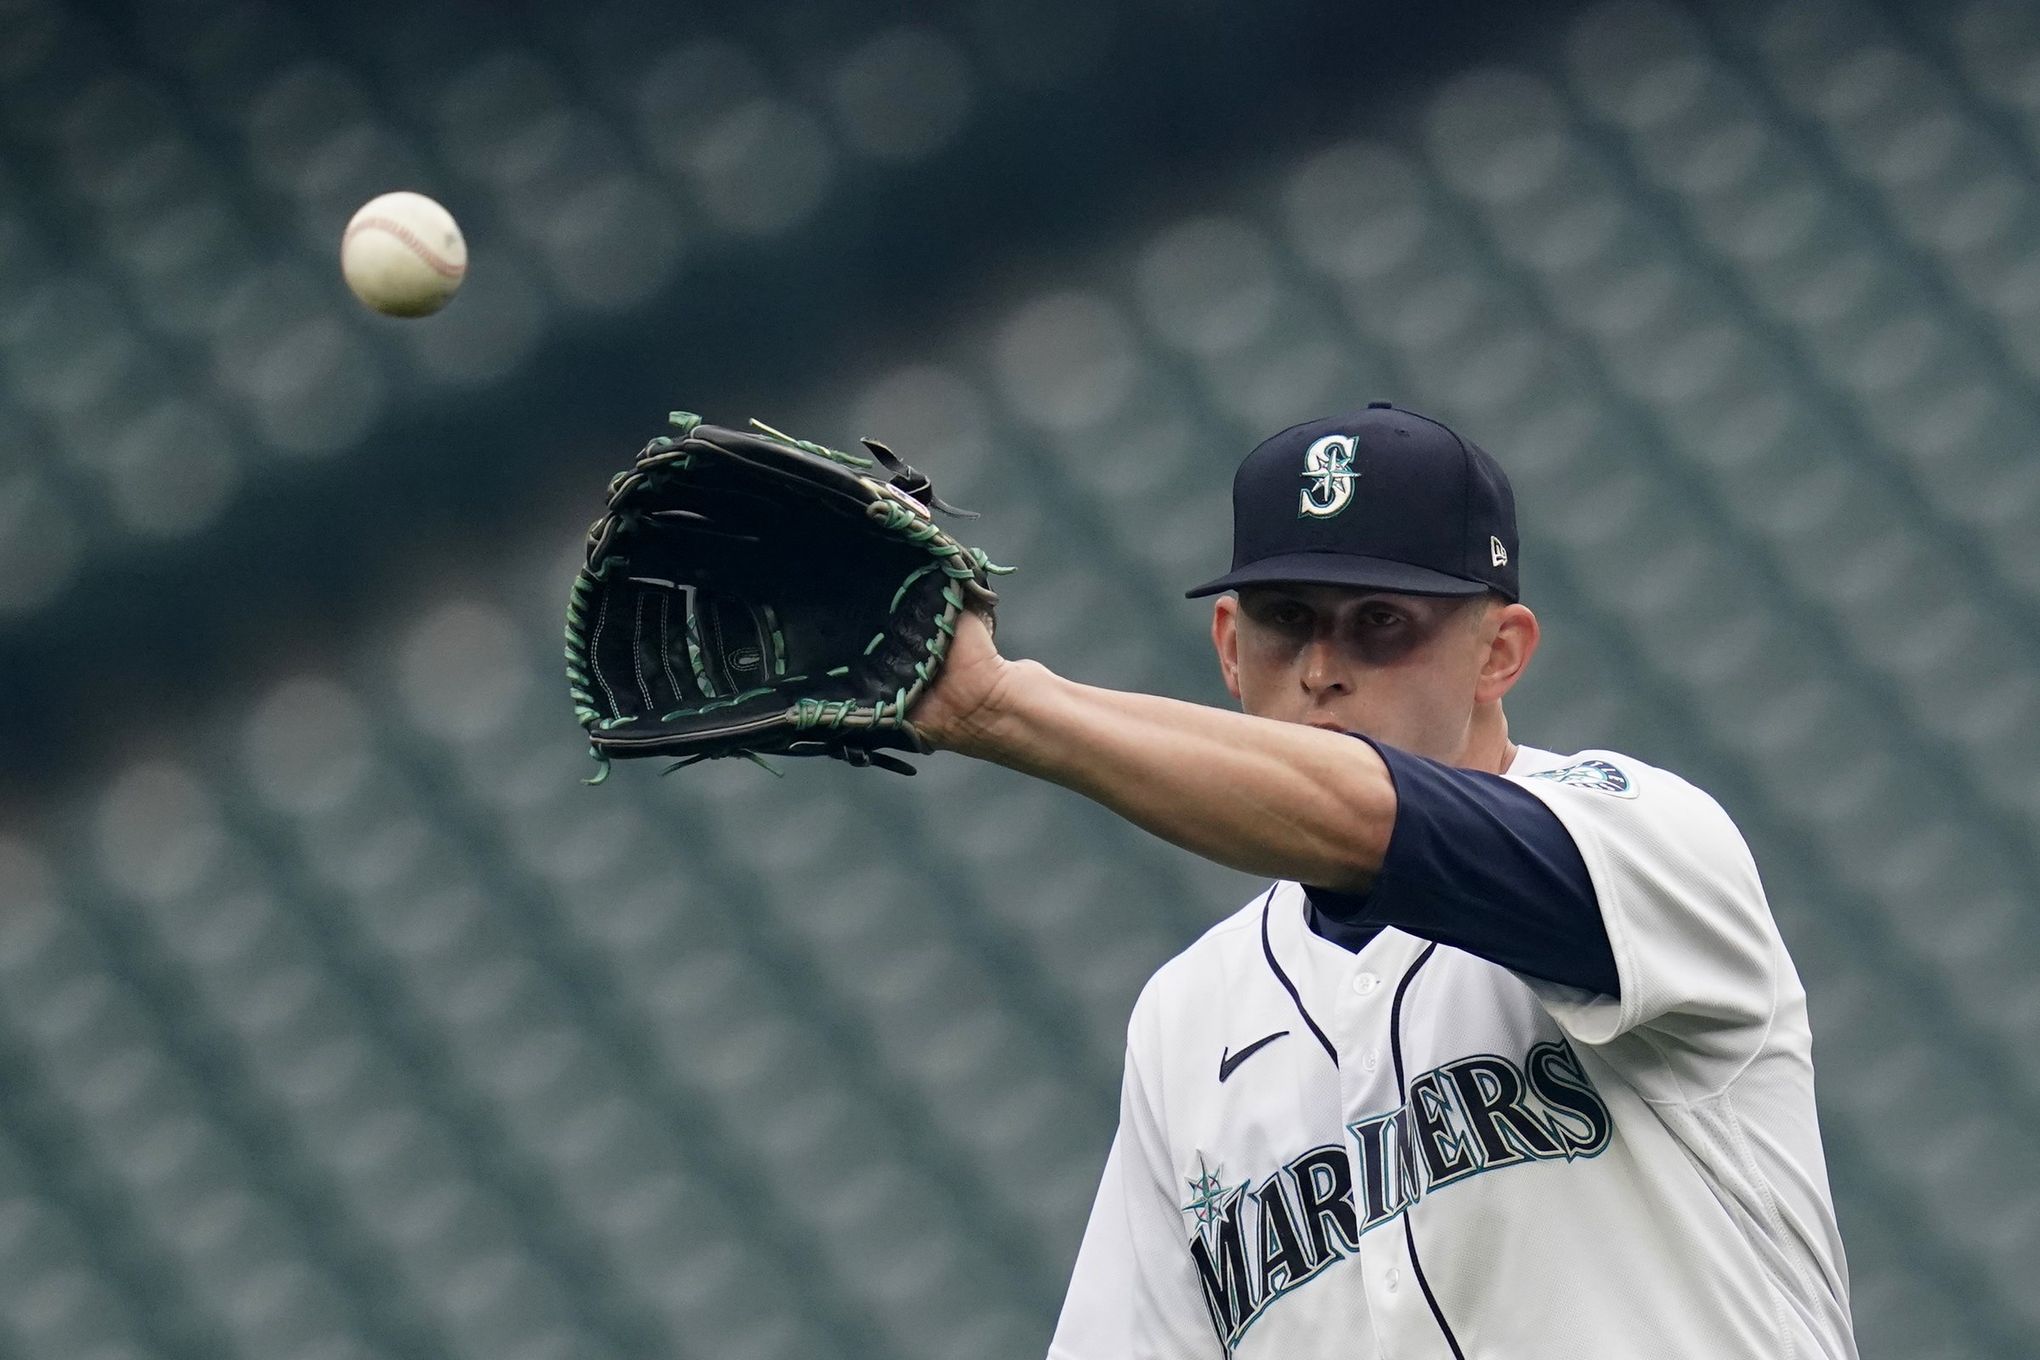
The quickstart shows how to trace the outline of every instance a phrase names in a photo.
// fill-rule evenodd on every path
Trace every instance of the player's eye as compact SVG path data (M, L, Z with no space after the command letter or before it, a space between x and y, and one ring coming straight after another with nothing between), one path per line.
M1270 628L1290 629L1308 622L1309 611L1296 600L1277 597L1258 596L1242 600L1243 611L1256 622Z
M1268 622L1278 627L1293 628L1307 625L1310 619L1309 611L1302 606L1293 602L1275 605L1266 616Z

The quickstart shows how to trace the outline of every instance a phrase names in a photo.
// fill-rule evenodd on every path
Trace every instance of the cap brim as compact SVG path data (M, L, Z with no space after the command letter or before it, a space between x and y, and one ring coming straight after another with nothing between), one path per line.
M1186 592L1186 599L1204 597L1245 586L1288 584L1334 585L1426 596L1473 596L1491 589L1488 583L1452 575L1411 564L1334 552L1302 552L1275 556L1253 562Z

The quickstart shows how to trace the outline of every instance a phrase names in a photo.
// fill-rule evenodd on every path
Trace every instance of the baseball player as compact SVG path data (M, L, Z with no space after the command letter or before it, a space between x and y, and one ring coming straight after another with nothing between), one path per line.
M1613 751L1558 755L1512 741L1502 703L1535 655L1540 626L1520 597L1513 492L1495 460L1433 419L1382 403L1280 432L1254 449L1236 474L1234 569L1189 594L1217 595L1212 634L1225 681L1245 713L1087 687L997 653L982 622L966 615L942 675L913 713L930 742L1065 785L1196 854L1277 881L1156 973L1130 1020L1120 1118L1053 1345L1050 1360L1559 1357L1854 1357L1847 1283L1817 1127L1806 1000L1741 835L1713 799L1675 775Z

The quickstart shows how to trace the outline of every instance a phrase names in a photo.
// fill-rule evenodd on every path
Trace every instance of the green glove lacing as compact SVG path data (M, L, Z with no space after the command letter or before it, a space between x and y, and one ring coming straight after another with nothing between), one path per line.
M834 461L845 466L861 470L869 470L877 466L875 459L830 448L820 444L790 436L754 418L748 423L754 428L783 443L808 453ZM695 423L699 423L700 417L694 417Z

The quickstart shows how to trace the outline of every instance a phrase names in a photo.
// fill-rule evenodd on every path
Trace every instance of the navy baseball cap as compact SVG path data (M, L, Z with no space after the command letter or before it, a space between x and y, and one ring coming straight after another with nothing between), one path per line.
M1192 599L1255 584L1326 584L1430 596L1471 596L1493 589L1512 601L1519 599L1518 546L1513 491L1494 458L1438 421L1380 401L1362 410L1293 426L1263 441L1244 459L1233 481L1234 547L1232 571L1185 593Z

